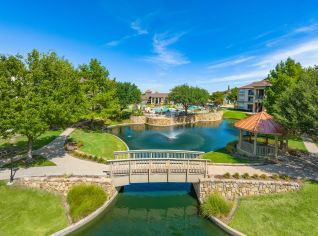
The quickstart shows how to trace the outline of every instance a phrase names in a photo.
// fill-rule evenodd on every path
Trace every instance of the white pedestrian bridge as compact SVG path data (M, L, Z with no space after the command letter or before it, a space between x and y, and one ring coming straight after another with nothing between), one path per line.
M134 183L172 182L182 182L195 183L199 182L199 179L207 176L208 170L208 160L198 159L204 152L189 151L181 150L131 150L127 151L115 152L116 160L108 160L109 170L107 173L112 180L115 186L122 186ZM119 159L120 157L124 159Z

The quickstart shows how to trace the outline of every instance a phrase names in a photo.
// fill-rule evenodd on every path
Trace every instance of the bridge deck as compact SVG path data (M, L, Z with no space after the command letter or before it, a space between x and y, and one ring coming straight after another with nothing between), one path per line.
M114 154L115 159L124 159L131 158L129 159L136 158L181 158L186 159L197 158L203 154L204 154L204 152L198 151L178 150L155 149L150 149L148 150L135 150L119 151L115 151Z
M108 161L110 168L109 175L112 179L115 185L115 186L119 186L126 185L130 183L162 182L198 182L200 177L206 177L208 169L207 166L207 160L197 159L164 158L144 158L142 159L130 159L112 160Z

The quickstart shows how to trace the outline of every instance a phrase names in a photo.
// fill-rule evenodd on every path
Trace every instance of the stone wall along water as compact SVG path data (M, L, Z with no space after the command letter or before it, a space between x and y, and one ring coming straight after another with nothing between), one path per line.
M116 191L116 189L110 179L102 176L47 176L42 177L25 177L16 179L16 184L23 185L29 187L43 189L47 191L60 193L66 196L70 188L76 185L83 184L95 184L101 186L108 195L111 198Z
M278 181L270 180L247 180L225 179L201 179L200 182L193 184L195 191L200 202L201 202L207 197L209 193L214 192L218 192L222 194L225 198L229 200L233 200L238 197L247 196L263 195L265 194L295 191L299 190L301 186L298 182L290 181L284 181L276 180Z

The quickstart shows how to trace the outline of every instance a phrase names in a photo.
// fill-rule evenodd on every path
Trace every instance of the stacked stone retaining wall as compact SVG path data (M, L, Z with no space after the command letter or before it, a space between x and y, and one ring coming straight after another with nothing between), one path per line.
M101 186L108 195L111 198L116 191L115 187L109 178L96 176L69 176L71 177L63 176L46 176L44 177L25 177L17 179L16 182L17 184L22 185L29 187L43 189L47 191L60 193L66 195L70 188L76 185L83 184L95 184Z
M265 194L295 191L299 190L301 186L298 182L291 181L257 180L245 180L223 179L201 179L199 183L193 184L195 191L200 202L201 202L207 197L209 193L214 192L218 192L222 194L226 198L229 200L233 200L238 197L247 196L263 195Z
M191 114L184 116L171 117L159 116L139 117L136 121L135 117L131 117L131 121L134 123L145 123L149 125L156 126L169 126L181 124L190 124L198 122L208 122L219 121L221 120L223 115L223 111L219 111L215 112L201 113Z

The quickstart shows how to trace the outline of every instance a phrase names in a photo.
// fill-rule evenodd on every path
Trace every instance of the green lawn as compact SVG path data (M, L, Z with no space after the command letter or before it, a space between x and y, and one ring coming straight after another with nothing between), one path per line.
M223 118L228 119L242 119L247 117L247 116L246 112L242 111L234 110L224 110Z
M82 142L84 145L79 149L82 151L89 154L106 159L112 159L114 158L113 153L114 151L127 150L125 143L115 136L111 134L107 133L97 132L77 129L69 136L77 142Z
M209 152L204 154L203 157L205 159L207 159L214 163L244 163L248 162L248 160L244 160L236 158L230 154L228 152L227 154L226 148L222 148L215 151Z
M42 156L38 155L33 155L33 159L32 162L26 162L26 159L24 159L14 162L13 165L14 168L28 168L33 167L50 166L56 166L54 165L56 164ZM9 164L4 165L2 168L10 168L11 166L10 162Z
M296 150L304 151L308 151L307 150L304 144L302 139L294 136L290 136L288 140L288 148ZM275 141L273 137L269 137L268 141L269 143L274 145ZM256 139L260 142L265 142L265 138L263 137L259 137Z
M37 236L49 235L67 226L68 224L63 205L63 197L59 195L35 189L28 189L16 186L6 186L4 182L0 182L0 235L7 236L23 235L24 236Z
M59 136L62 131L63 130L50 130L48 131L47 131L36 139L33 144L33 149L36 150L46 145L52 141ZM13 144L11 144L7 141L9 140L0 139L0 150L1 148L12 147L18 147L22 149L22 150L26 150L27 148L27 137L23 136L19 136L19 138L18 136Z
M314 183L306 182L302 190L298 192L286 193L254 197L248 197L240 199L238 207L229 225L238 230L249 235L265 236L269 235L276 236L311 235L318 235L317 225L318 213L318 182Z

